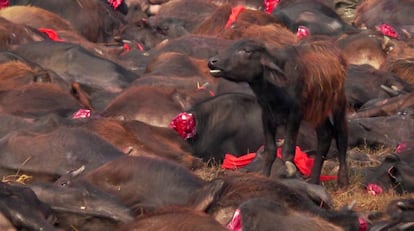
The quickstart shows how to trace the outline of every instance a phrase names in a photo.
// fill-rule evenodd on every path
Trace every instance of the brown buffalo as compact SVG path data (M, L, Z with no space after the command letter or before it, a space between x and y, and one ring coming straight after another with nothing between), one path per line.
M99 0L73 0L64 2L57 0L32 0L28 1L24 0L14 0L9 2L11 6L18 5L30 5L45 9L58 15L70 22L81 35L93 42L104 42L113 41L114 36L118 35L120 27L125 24L125 21L122 14L113 10L106 2Z
M387 55L387 40L381 35L373 31L369 30L365 30L358 33L345 34L339 37L336 42L337 46L341 49L341 53L348 64L361 65L367 64L370 65L376 69L380 69L386 59Z
M69 127L70 126L81 127L89 129L113 145L126 154L132 156L142 156L163 157L177 162L190 169L196 169L202 166L202 161L192 155L192 150L191 146L178 136L172 129L168 128L155 127L139 121L122 121L104 118L91 118L91 119L72 121L67 121Z
M169 38L176 38L184 35L190 33L190 31L207 17L215 10L217 6L210 1L200 0L186 1L188 0L177 0L171 1L161 5L160 9L157 15L150 17L150 23L152 27L164 34Z
M358 4L356 10L354 19L352 23L357 27L363 28L367 28L375 30L382 30L388 36L392 38L401 39L409 38L414 31L412 26L414 21L411 16L411 13L414 8L413 2L409 0L405 0L396 2L391 0L365 0Z
M126 155L95 134L83 128L71 128L60 126L56 126L47 121L40 121L37 125L28 130L23 130L12 132L8 135L4 136L0 141L1 156L0 169L3 176L25 174L31 177L32 181L45 181L52 182L61 176L66 174L71 171L82 169L87 171L95 168L110 160L124 156Z
M346 158L347 142L347 129L345 116L347 104L344 88L345 76L345 63L332 43L323 41L316 41L296 46L277 49L271 53L262 43L252 40L243 39L234 43L232 47L222 52L217 56L211 57L208 63L212 76L223 77L234 82L247 82L253 90L262 109L262 118L265 140L265 149L263 154L265 161L261 171L266 175L270 175L272 165L275 161L276 145L276 128L281 125L285 125L287 133L282 151L283 162L289 161L293 163L297 134L302 120L310 121L316 128L318 140L318 150L311 176L311 181L318 184L323 162L329 149L332 138L336 139L339 155L340 169L338 173L338 182L341 187L348 185L348 178ZM333 118L333 125L329 119Z
M61 77L68 83L77 82L84 91L90 96L92 104L96 110L101 111L113 97L129 85L129 83L139 77L134 73L128 70L122 66L110 60L97 55L79 45L65 42L44 41L20 46L13 51L21 56L57 73Z
M243 231L266 230L272 230L277 226L277 230L284 231L293 230L302 231L337 231L344 230L343 228L328 221L312 214L298 210L291 209L282 203L277 202L263 198L254 198L249 200L248 200L240 205L238 212L233 219L232 222L240 222ZM356 227L352 227L348 230L355 230ZM238 229L229 229L233 231Z
M289 0L291 1L281 1L273 10L271 14L280 20L287 27L293 32L297 32L300 26L305 26L311 36L314 35L323 35L334 36L339 35L345 32L353 32L358 31L354 27L344 22L341 18L335 11L331 4L326 4L328 1Z
M50 206L58 221L56 227L60 230L69 230L73 229L90 230L115 230L118 225L125 223L131 222L133 218L132 212L118 200L114 196L102 191L97 188L87 183L72 185L65 187L51 183L46 183L32 183L25 186L34 191L38 199Z
M280 24L280 20L262 11L247 9L243 8L237 16L234 21L229 20L237 15L231 16L232 9L231 9L230 5L225 5L220 7L208 18L192 31L193 34L197 34L211 36L215 36L227 39L234 40L242 38L250 38L259 40L271 44L276 47L280 47L297 43L299 39L294 33L287 29L284 25Z
M10 90L26 85L37 82L41 82L45 83L53 81L46 70L36 69L33 68L27 64L19 61L11 61L9 62L1 63L0 66L1 75L0 78L0 91L5 91Z
M189 108L196 102L211 96L208 92L200 91L196 90L196 88L188 90L176 89L172 87L142 86L131 86L116 97L101 114L104 116L124 120L134 120L141 121L154 126L163 127L168 127L171 120L179 113Z
M170 208L160 209L159 211L143 216L138 217L133 221L120 227L118 230L121 231L131 231L135 230L150 231L164 231L171 230L190 231L194 230L205 231L209 231L213 230L218 231L226 231L227 229L216 221L211 217L204 213L193 211L188 209L178 208Z
M221 50L231 46L232 40L225 39L208 36L189 34L176 39L165 41L156 46L153 51L153 57L165 52L177 52L185 54L195 58L206 59L216 54Z
M126 156L112 161L93 170L82 173L79 177L73 174L63 177L56 182L60 184L70 184L82 181L86 181L99 188L117 197L125 205L137 214L147 213L166 206L174 206L185 207L204 212L220 192L223 185L221 180L206 182L189 170L178 164L162 158L157 158L140 156L136 157Z
M44 34L31 27L23 25L13 23L6 19L0 16L0 48L3 50L11 49L19 45L35 41L42 41L48 38Z
M6 91L0 94L0 110L5 113L26 117L36 118L53 113L63 117L71 116L72 114L82 108L88 108L87 104L82 103L73 95L69 91L64 91L59 85L55 84L33 83L34 84L25 85L18 88Z
M412 58L407 58L395 59L387 61L383 66L382 69L387 70L397 75L402 79L408 82L409 83L414 85L414 74L413 76L414 67L413 63L414 61L414 57Z
M346 230L354 230L358 225L358 217L356 213L348 208L338 210L330 208L332 204L329 197L320 186L303 182L297 180L272 179L256 173L234 173L218 178L224 181L223 189L219 196L213 202L207 211L211 215L222 224L227 225L231 220L234 212L245 203L255 203L247 201L257 198L263 198L270 204L275 204L284 209L293 216L297 213L304 213L316 220L321 219L321 222L327 224L332 223ZM258 209L251 213L257 212L256 216L252 215L250 222L264 221L261 227L266 227L274 222L278 222L276 218L271 218L262 203L257 203ZM247 227L249 231L255 228L253 227ZM267 219L261 219L261 217L266 215ZM242 211L242 216L249 216L249 213L243 215ZM291 222L285 220L287 225ZM275 212L274 216L278 216Z
M6 8L5 8L0 11L0 16L14 23L19 24L23 24L32 27L36 29L42 28L46 28L56 30L75 30L72 24L67 20L54 13L44 9L38 7L30 6L11 6Z

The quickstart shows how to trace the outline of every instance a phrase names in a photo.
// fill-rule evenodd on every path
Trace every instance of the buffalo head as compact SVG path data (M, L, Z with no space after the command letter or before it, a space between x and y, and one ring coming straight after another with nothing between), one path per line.
M282 71L273 61L272 57L266 48L262 43L248 39L241 39L233 44L231 47L215 56L210 58L208 62L208 66L210 70L211 75L215 77L221 77L234 82L246 82L250 83L262 77L266 69L269 69L281 73Z

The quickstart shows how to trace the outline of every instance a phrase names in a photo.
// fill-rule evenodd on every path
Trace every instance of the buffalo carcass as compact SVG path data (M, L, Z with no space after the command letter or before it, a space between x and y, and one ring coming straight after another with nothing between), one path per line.
M240 8L231 8L230 5L224 5L220 7L194 29L191 33L200 35L213 36L234 40L241 38L253 38L273 45L279 47L294 44L301 39L283 25L280 22L277 18L262 11ZM240 13L236 14L236 9L240 9Z
M37 41L42 41L48 38L44 34L31 27L23 25L13 23L7 20L0 16L0 33L1 37L0 42L0 47L2 50L9 49L16 46L30 42Z
M104 58L100 57L93 53L78 45L65 42L44 41L44 42L35 43L25 46L19 46L14 52L21 56L38 64L43 67L54 71L68 83L78 82L81 86L90 96L94 109L99 110L105 107L112 97L120 92L134 80L139 77L137 75L116 63Z
M125 205L137 214L148 213L166 206L184 206L199 211L204 211L216 197L221 190L223 183L221 180L214 180L210 182L206 182L189 170L178 164L163 158L158 158L139 156L135 157L129 156L112 161L93 170L83 172L79 171L68 174L62 177L56 181L57 184L62 185L78 184L80 182L86 181L102 190L115 196Z
M224 184L219 197L210 205L207 211L211 215L222 224L229 224L235 211L246 203L254 203L247 201L257 198L262 198L272 204L276 204L286 209L286 212L293 215L297 212L306 214L316 220L321 219L321 222L327 224L332 223L346 230L355 230L358 226L358 215L348 207L341 209L333 209L331 199L322 186L308 183L294 179L272 179L256 173L247 173L234 172L218 178L223 180ZM254 211L249 214L243 214L247 216L252 215L248 224L255 222L263 221L263 228L269 225L278 223L283 224L283 222L276 218L279 214L276 212L269 216L266 210L261 203L256 203L258 216L254 216ZM292 221L285 220L286 225L290 223L293 227L297 224ZM254 226L245 228L257 230ZM268 217L262 221L262 217ZM294 229L285 229L288 230L296 230Z
M167 127L173 117L183 110L191 107L196 102L210 96L209 92L199 91L195 89L189 90L176 89L172 87L148 86L132 86L125 90L112 100L102 113L103 116L124 120L134 120L141 121L154 126L163 127Z
M409 0L403 0L398 2L390 0L367 0L362 2L356 7L355 17L352 23L357 27L364 28L369 28L374 30L378 30L382 28L386 28L388 32L387 35L393 38L402 39L410 38L414 30L412 26L413 22L414 22L411 16L411 13L414 8L413 2Z
M227 229L216 221L210 216L206 214L201 212L197 212L189 209L181 208L166 208L160 209L154 213L138 217L133 221L127 224L120 226L118 230L121 231L132 231L136 230L149 231L166 231L171 230L190 231L194 230L205 231L209 231L213 230L218 231L225 231L229 229Z
M57 127L46 123L42 125L33 126L29 129L23 129L18 131L14 131L3 137L0 141L1 158L0 165L0 169L3 176L11 176L13 179L15 175L28 175L31 181L45 181L52 182L61 176L75 170L81 169L88 170L93 169L108 161L126 155L120 151L97 135L83 128L70 128L61 126Z
M240 230L237 228L241 227L243 231L266 230L274 230L275 226L280 231L296 230L319 231L327 230L326 231L344 230L343 228L314 215L302 211L294 210L281 203L264 198L253 198L241 204L234 216L231 222L226 226L233 231Z
M401 194L408 192L414 192L414 184L412 164L414 163L413 154L414 148L411 147L399 152L392 153L386 156L380 165L375 167L369 167L364 169L363 184L367 191L373 194L377 194L384 193L390 190L393 190L398 193Z
M396 96L404 93L413 91L413 86L412 86L394 74L389 72L378 70L369 65L348 65L347 76L345 82L345 89L348 103L351 108L358 110L364 105L369 103L370 101L379 100L392 100L392 96Z
M152 27L164 34L170 39L179 37L190 33L190 31L207 17L218 7L210 1L200 0L186 1L188 0L176 0L174 1L170 1L166 3L161 5L160 9L158 14L149 18L149 22Z
M84 230L114 230L120 224L131 222L133 219L132 212L118 200L113 196L84 182L81 184L72 185L65 187L50 183L33 183L25 186L32 190L42 202L48 204L55 215L57 219L56 227L63 230L79 229Z
M275 160L276 142L276 129L278 125L286 124L287 129L282 154L285 166L289 160L292 165L296 146L296 138L302 119L312 122L316 127L318 139L318 150L311 176L311 181L318 184L323 162L329 149L333 137L335 137L339 154L339 161L340 169L338 173L338 182L341 187L348 185L348 178L346 158L347 142L347 126L345 116L347 106L344 88L345 74L345 64L339 53L330 42L317 41L296 46L279 49L272 53L262 44L253 40L239 40L231 47L217 56L210 58L208 63L212 76L221 77L238 82L248 82L257 97L258 101L262 108L262 119L265 133L265 148L264 152L265 162L262 170L265 175L270 175L272 165Z
M68 1L50 0L45 1L43 0L14 0L10 1L10 6L19 5L30 5L45 9L58 15L69 21L79 33L92 42L109 42L113 40L114 36L118 35L120 27L126 23L122 14L113 10L106 3L101 0L81 0L77 1L73 0Z
M348 122L349 135L349 147L366 146L373 148L385 147L394 148L398 147L400 144L404 144L407 148L414 145L413 141L414 139L414 133L412 132L414 128L414 115L413 111L406 108L407 109L401 109L399 112L392 115L373 115L369 117L362 117L358 118L357 116L362 114L363 116L369 110L356 113L354 118L351 117ZM381 112L381 110L376 110L377 112Z
M77 99L70 91L64 91L58 84L38 83L31 84L27 84L17 88L0 93L0 110L4 113L25 117L36 118L50 114L54 114L65 117L66 116L70 116L81 108L88 108L88 102L83 103Z
M332 6L321 1L293 0L295 1L281 1L273 10L271 14L280 19L286 27L288 27L291 31L295 32L301 29L303 25L310 35L339 35L345 32L353 32L357 31L356 28L344 22L338 14L337 14Z
M192 147L195 155L201 158L206 162L210 161L219 162L223 161L225 153L229 153L238 156L257 150L264 142L263 130L260 124L261 110L257 102L256 98L252 95L237 93L228 93L219 95L196 104L191 109L187 111L194 121L194 128L185 130L179 128L184 121L180 120L180 116L176 117L177 119L172 121L171 125Z
M22 187L14 185L10 185L6 183L0 182L0 213L8 219L12 223L14 227L20 230L38 230L53 231L59 230L53 226L56 219L55 215L49 205L39 200L33 191L27 187ZM6 228L3 225L2 228Z
M396 199L390 202L389 203L386 208L385 215L386 218L387 219L375 222L370 228L370 230L374 231L397 230L412 230L414 227L414 200L411 198L402 198L400 199Z
M16 24L25 25L45 34L51 40L63 42L64 41L79 44L97 55L119 62L116 58L122 52L124 52L124 48L121 46L121 42L112 44L112 46L107 46L101 43L95 43L88 40L75 29L71 22L52 12L35 6L13 6L0 10L0 16Z
M92 118L86 119L79 119L75 120L71 119L61 119L55 122L57 125L72 128L70 127L86 128L105 140L126 154L132 156L142 156L163 157L177 162L190 169L196 169L202 166L202 160L192 155L192 150L191 146L173 131L169 128L165 128L152 126L142 122L133 120L131 121L123 121L99 117L97 118L92 115Z

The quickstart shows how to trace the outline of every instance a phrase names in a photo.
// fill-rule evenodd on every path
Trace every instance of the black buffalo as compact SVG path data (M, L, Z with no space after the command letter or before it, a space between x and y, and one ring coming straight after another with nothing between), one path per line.
M324 41L314 41L297 46L287 47L279 49L267 49L265 45L253 40L243 39L234 43L231 47L220 54L209 59L208 65L213 76L220 77L237 82L247 82L255 94L262 109L262 118L265 137L265 148L263 154L265 160L262 170L265 175L270 175L271 167L275 160L276 143L275 139L278 125L286 125L285 141L282 151L283 160L287 167L292 166L294 155L298 131L302 120L306 120L312 122L316 128L318 140L318 154L315 159L315 163L311 176L312 183L318 183L323 163L330 146L331 140L335 137L339 154L340 168L338 174L338 182L340 186L348 185L346 157L347 141L347 125L345 117L346 105L346 97L344 92L345 66L343 59L331 43ZM279 175L285 175L286 171L282 169ZM288 175L293 175L294 171L288 171Z

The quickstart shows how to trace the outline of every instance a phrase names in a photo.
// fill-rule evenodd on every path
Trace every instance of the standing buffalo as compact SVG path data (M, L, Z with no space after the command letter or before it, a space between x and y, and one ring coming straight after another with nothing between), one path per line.
M269 175L275 159L276 144L275 139L278 125L285 125L287 131L282 153L284 162L287 167L292 166L299 127L302 120L306 120L312 122L316 128L318 140L318 150L311 176L311 182L318 183L323 163L330 146L331 140L335 137L339 155L339 163L338 182L341 187L348 185L346 157L347 143L347 126L345 116L347 102L344 91L345 71L345 64L339 53L330 42L322 41L315 41L296 46L287 47L275 50L267 49L265 45L257 41L246 39L241 39L233 44L230 48L218 55L209 59L208 65L213 76L220 77L237 82L247 82L255 94L262 109L262 119L265 137L265 148L263 155L265 159L262 170L265 175ZM294 174L292 171L288 171L288 175Z

